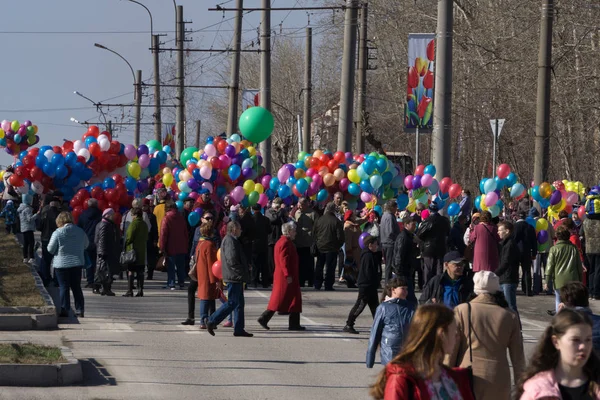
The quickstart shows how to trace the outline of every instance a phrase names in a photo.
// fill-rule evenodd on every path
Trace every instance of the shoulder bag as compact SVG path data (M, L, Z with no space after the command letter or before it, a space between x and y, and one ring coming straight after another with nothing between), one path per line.
M468 333L469 351L469 355L470 365L466 368L469 378L470 387L473 394L473 396L475 396L474 392L473 381L473 366L472 345L471 336L472 332L471 315L471 306L470 302L467 303L468 309Z
M135 250L131 249L133 250L123 250L120 255L120 264L123 266L128 266L133 265L136 261L136 255Z

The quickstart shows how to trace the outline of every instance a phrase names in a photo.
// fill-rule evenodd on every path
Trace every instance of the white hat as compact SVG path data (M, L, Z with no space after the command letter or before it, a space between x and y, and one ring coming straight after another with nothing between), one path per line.
M499 277L491 271L480 271L475 273L473 278L474 286L474 291L477 295L485 293L496 294L500 289Z

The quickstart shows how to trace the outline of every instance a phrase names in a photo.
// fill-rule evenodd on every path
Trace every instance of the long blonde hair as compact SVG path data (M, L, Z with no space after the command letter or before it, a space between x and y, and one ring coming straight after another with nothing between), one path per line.
M454 312L447 307L439 304L431 304L418 307L409 328L408 334L400 352L395 358L390 361L390 364L404 364L411 365L417 374L428 379L434 374L436 365L442 362L444 354L443 343L443 338L437 333L440 328L445 332L454 321ZM378 399L383 399L387 380L387 369L383 369L378 376L377 380L371 387L370 393L373 398Z

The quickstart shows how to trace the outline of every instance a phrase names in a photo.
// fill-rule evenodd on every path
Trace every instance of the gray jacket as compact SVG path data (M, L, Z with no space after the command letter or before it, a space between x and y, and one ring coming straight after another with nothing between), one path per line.
M249 282L249 268L241 242L239 240L228 234L224 238L221 245L221 255L223 282L240 283Z
M23 203L19 205L17 212L18 211L21 227L21 232L27 232L36 230L35 222L39 214L34 214L32 206Z
M396 238L400 233L400 228L397 222L395 216L391 213L385 211L381 219L380 228L380 235L381 245L387 247L393 247L395 243Z

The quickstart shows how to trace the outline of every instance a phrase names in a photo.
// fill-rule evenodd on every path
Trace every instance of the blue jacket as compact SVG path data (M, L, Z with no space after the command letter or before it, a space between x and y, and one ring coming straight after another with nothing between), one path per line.
M581 311L585 313L589 316L592 321L593 325L592 330L592 336L593 348L596 353L600 356L600 315L596 315L592 313L591 309L587 307L576 307L575 310Z
M87 237L82 229L73 224L69 223L58 229L53 233L48 246L48 252L54 255L52 266L56 268L84 267L85 263L84 251L87 247L89 242Z
M77 224L80 228L84 230L90 243L90 247L87 249L91 251L95 249L95 235L96 227L102 219L102 212L99 208L95 207L90 207L83 211L80 216Z
M372 327L370 336L366 358L366 364L368 368L372 368L374 364L377 347L381 347L380 354L381 364L385 365L398 354L411 321L415 312L415 306L405 300L399 299L393 299L382 303L377 308Z

